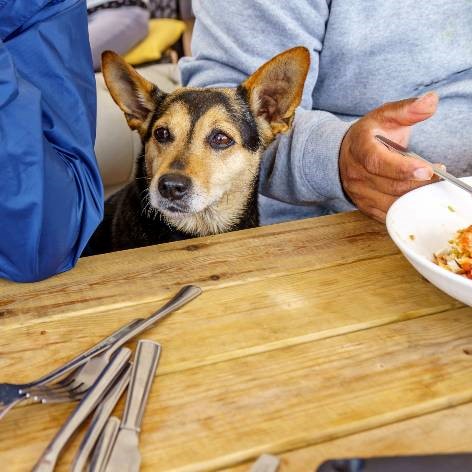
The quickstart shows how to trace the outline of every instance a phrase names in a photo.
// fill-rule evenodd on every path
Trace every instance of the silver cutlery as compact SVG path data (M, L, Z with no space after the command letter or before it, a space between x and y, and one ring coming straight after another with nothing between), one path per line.
M279 469L280 461L277 457L267 454L262 454L258 459L253 465L250 470L250 472L275 472Z
M14 406L21 401L27 399L30 391L37 387L45 385L61 377L83 365L92 357L105 351L110 345L131 328L135 326L142 319L134 320L119 329L109 336L98 343L88 350L82 353L67 363L31 382L22 384L0 383L0 419ZM40 398L33 397L32 401L40 401ZM64 393L68 394L65 388Z
M93 452L89 472L104 472L107 464L115 441L119 431L120 421L118 418L113 416L109 418L99 438L97 445Z
M52 472L59 456L64 447L78 428L86 419L103 398L110 387L123 370L127 366L131 353L130 349L126 348L122 348L111 360L110 362L101 373L93 386L83 398L60 429L48 446L34 467L33 472Z
M405 157L412 157L418 159L427 163L431 165L431 162L397 143L385 137L380 135L376 135L375 138L381 143L387 147L390 151L398 153ZM453 175L442 169L432 167L434 174L466 191L472 194L472 187Z
M144 340L138 342L135 358L133 365L126 403L120 428L112 449L108 463L105 470L108 472L137 472L140 468L141 458L138 445L139 443L139 434L147 401L158 364L161 348L159 344L152 341Z
M147 318L139 321L135 323L111 344L107 350L89 360L79 371L73 373L67 378L60 382L58 386L59 401L64 401L60 395L63 388L79 388L85 391L93 383L98 374L109 361L114 352L127 342L152 326L158 321L195 298L201 294L201 289L196 286L189 285L184 287L167 303ZM31 395L40 392L41 388L31 391Z
M25 384L0 384L0 421L10 409L24 399L43 403L66 402L80 399L92 385L117 349L136 336L149 328L169 314L192 300L201 294L202 290L198 286L189 285L183 287L172 299L146 319L136 319L119 329L110 336L101 341L96 345L59 368L33 382ZM53 381L69 373L65 378L49 385Z
M71 472L82 472L85 468L89 457L95 445L113 410L129 383L131 371L131 364L124 370L119 378L98 406L96 410L89 426L85 433L71 466Z

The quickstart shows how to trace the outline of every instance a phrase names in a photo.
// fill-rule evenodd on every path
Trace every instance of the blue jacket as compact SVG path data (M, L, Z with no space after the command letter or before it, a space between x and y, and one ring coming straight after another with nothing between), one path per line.
M85 0L0 0L0 277L18 281L36 281L67 270L73 267L103 214L103 190L94 152L96 116L96 91L88 37Z

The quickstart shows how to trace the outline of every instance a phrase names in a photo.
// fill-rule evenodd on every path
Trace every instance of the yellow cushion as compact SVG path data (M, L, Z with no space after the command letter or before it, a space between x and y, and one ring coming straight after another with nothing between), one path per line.
M146 38L137 45L124 56L125 60L132 65L136 65L160 59L164 51L177 42L185 30L185 22L173 19L154 19L149 21L149 32Z

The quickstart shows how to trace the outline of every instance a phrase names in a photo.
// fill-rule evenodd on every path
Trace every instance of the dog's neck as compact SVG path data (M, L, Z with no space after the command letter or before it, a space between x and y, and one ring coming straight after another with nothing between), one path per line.
M239 181L216 202L199 213L187 214L178 214L174 216L169 216L155 210L169 226L189 236L204 236L255 227L259 225L258 210L258 177L259 173L257 168L252 179L247 179L247 184L241 188ZM140 155L138 162L136 176L139 192L146 193L148 186L148 181L146 175L144 161L144 155ZM148 203L143 199L142 214L154 219L156 215L149 211Z

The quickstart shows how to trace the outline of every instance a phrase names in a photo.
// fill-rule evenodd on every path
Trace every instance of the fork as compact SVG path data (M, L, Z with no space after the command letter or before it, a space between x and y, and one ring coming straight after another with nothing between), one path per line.
M97 355L103 352L115 341L121 336L140 323L143 319L135 319L122 327L106 338L101 341L91 348L60 367L50 372L31 382L22 384L4 383L0 383L0 420L5 416L8 411L22 401L27 399L27 392L31 389L46 384L64 376L72 370L76 369L85 364L91 356Z
M79 396L84 394L89 387L94 383L97 377L114 354L120 347L130 340L150 327L173 311L179 308L197 296L202 292L199 287L189 285L182 288L172 299L146 319L141 319L130 327L123 336L118 339L105 351L91 359L79 369L73 372L64 379L56 383L52 388L48 385L42 385L28 390L27 397L45 403L53 403L68 401L70 397L75 395Z
M7 412L22 400L29 399L34 402L49 403L67 402L81 399L86 392L93 384L116 350L134 337L150 327L170 313L189 302L201 294L201 289L195 285L184 286L171 300L147 318L143 319L135 319L81 355L71 361L65 366L54 371L29 384L0 384L0 420L5 416ZM63 369L74 362L76 369L63 379L56 382L51 385L47 385L53 380L62 377L65 373L70 372L71 368ZM91 351L93 357L89 356ZM82 359L79 364L78 359Z
M75 433L78 427L83 423L104 397L119 376L128 365L131 352L129 348L123 348L114 356L97 378L96 382L76 407L56 434L43 453L33 469L34 472L53 472L56 462L64 447Z

